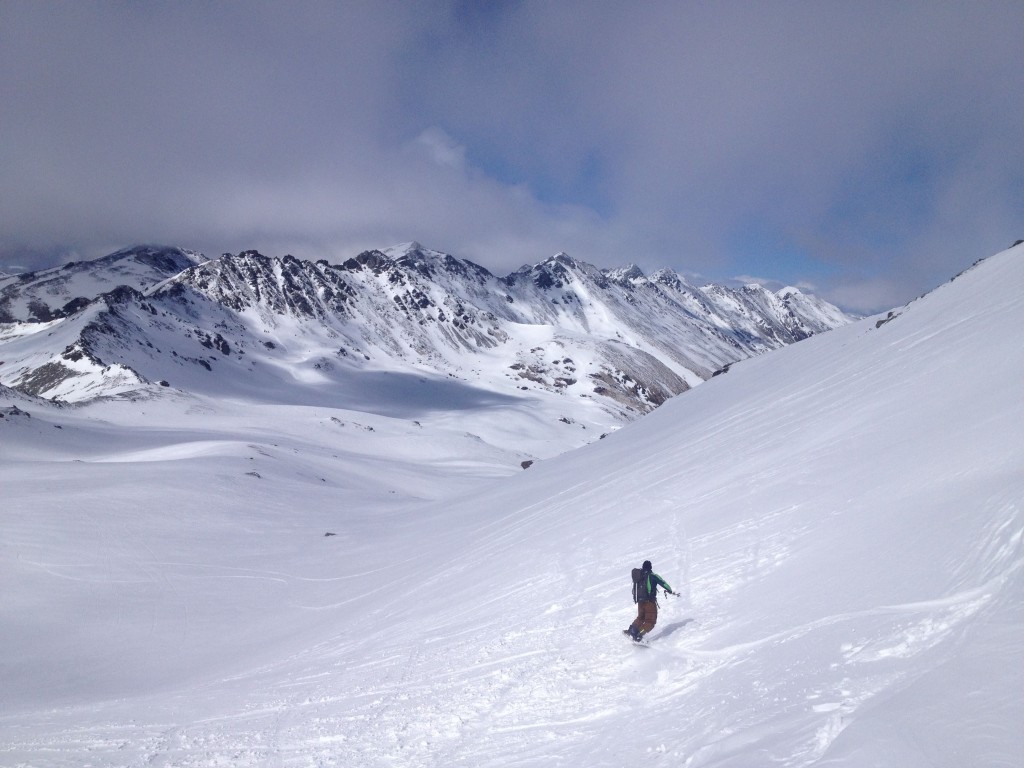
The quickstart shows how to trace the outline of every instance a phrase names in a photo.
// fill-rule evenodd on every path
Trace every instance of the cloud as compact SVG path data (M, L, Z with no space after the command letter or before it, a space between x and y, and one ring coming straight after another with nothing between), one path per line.
M430 127L425 130L416 138L414 143L427 152L430 158L439 165L461 170L466 167L466 148L459 144L438 127Z
M678 258L684 266L720 272L755 268L767 255L742 242L743 231L770 232L793 254L786 281L795 282L801 269L831 268L833 277L815 275L821 285L883 274L894 295L907 295L961 267L965 252L997 251L1021 219L1019 126L1024 123L1021 101L1010 96L1024 85L1024 50L1013 31L1024 18L1020 5L976 4L793 3L772 5L649 3L639 7L606 6L584 15L572 4L523 4L514 20L482 39L449 52L442 67L462 79L423 107L463 137L470 157L500 155L495 165L526 169L537 189L570 189L589 157L602 158L601 194L610 201L611 218L631 232L636 248L656 258ZM470 66L482 46L490 56L486 69Z
M166 241L215 253L252 247L312 257L345 258L360 249L415 239L503 271L562 250L602 265L671 266L721 279L736 274L773 274L781 283L813 282L823 295L862 311L909 299L1024 234L1024 150L1018 138L1024 121L1024 49L1019 36L1024 9L1017 3L677 3L393 3L374 2L219 5L58 4L7 2L0 11L0 218L0 259L39 263L65 251L97 255L134 242Z

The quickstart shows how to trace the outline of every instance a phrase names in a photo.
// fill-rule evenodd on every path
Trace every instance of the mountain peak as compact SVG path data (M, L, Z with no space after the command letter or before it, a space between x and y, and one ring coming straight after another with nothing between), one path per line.
M674 289L679 290L690 285L688 281L671 268L662 268L653 273L650 278L651 281L657 284L666 286Z
M631 264L623 268L603 270L604 274L610 279L626 282L641 280L647 277L640 267L634 264Z
M396 262L404 260L421 261L433 258L439 258L445 256L446 254L427 248L417 241L412 241L404 243L384 249L383 252L386 256Z

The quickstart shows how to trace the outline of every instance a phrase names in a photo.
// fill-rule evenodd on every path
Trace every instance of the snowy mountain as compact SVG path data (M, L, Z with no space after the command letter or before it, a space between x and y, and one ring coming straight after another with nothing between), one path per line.
M0 323L8 323L30 321L45 322L74 313L101 294L123 284L140 291L199 263L204 257L191 251L160 246L137 246L91 261L71 262L57 268L25 273L16 276L0 275Z
M1024 419L1024 347L1016 330L1024 325L1024 246L991 257L909 306L743 361L604 439L523 470L510 468L499 446L533 414L540 429L558 413L556 399L462 401L462 410L439 410L414 395L423 383L409 376L390 385L406 407L390 416L324 406L192 395L140 400L102 399L67 408L0 389L0 408L12 404L27 415L0 418L0 584L0 762L17 766L551 766L685 765L694 768L1017 765L1024 750ZM634 616L628 572L646 558L682 597L664 599L649 647L636 647L620 633ZM352 379L352 385L373 389L381 379ZM541 440L523 431L511 443Z
M0 381L34 395L78 401L105 395L159 391L158 383L181 391L244 397L271 390L283 401L355 406L346 396L355 375L386 371L423 376L435 382L456 379L489 395L562 397L571 420L612 415L612 424L645 413L727 365L850 322L837 308L794 291L778 296L757 285L735 291L719 286L693 287L667 269L648 279L638 269L601 270L561 254L500 279L478 265L412 243L395 249L366 252L339 265L269 257L250 251L206 261L185 251L135 249L101 259L90 279L102 291L90 304L79 298L65 310L35 310L35 315L56 318L47 323L17 323L0 330ZM5 307L37 306L44 289L53 294L54 274L31 275L0 293ZM77 265L75 289L62 285L61 299L82 289L85 266ZM108 280L128 274L133 280L114 290Z

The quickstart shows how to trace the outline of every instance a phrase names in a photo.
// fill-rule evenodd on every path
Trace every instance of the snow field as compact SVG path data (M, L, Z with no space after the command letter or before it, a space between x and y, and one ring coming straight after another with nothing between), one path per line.
M988 260L877 328L868 320L738 365L610 437L519 472L501 443L522 421L508 408L502 441L489 439L500 409L463 412L476 437L464 463L455 417L426 414L420 424L328 409L214 402L107 403L69 412L33 413L32 424L2 425L0 474L5 496L0 578L17 598L1 604L0 763L13 765L176 766L623 766L639 762L687 767L1013 765L1023 753L1024 631L1024 404L1019 395L1024 349L1014 332L1024 320L1021 247ZM684 596L664 599L650 647L634 647L620 632L633 618L628 573L645 558Z

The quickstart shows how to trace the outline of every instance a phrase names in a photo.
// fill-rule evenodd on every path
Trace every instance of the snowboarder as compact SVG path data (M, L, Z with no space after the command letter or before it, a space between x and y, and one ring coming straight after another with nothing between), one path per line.
M653 571L651 560L645 560L641 569L633 569L633 596L638 608L638 616L627 630L623 631L638 643L656 624L658 611L657 596L657 587L661 585L668 594L677 595L666 581Z

